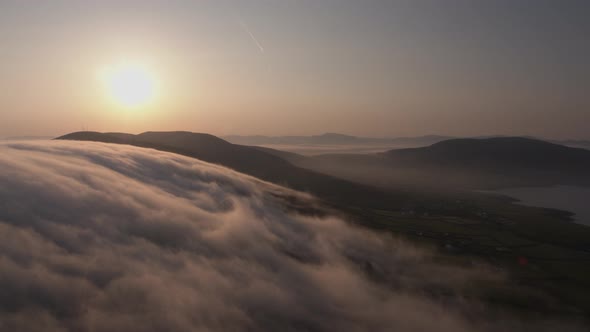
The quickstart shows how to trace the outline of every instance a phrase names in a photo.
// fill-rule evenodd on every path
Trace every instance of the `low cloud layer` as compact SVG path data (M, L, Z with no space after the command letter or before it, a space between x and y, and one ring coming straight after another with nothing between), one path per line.
M0 142L0 331L378 331L458 331L524 329L524 323L489 319L484 306L470 301L463 294L469 285L499 281L503 277L483 267L458 268L435 262L429 253L389 237L353 227L334 216L301 215L288 205L309 206L317 204L311 197L256 180L222 167L167 153L125 146L76 142ZM539 325L551 330L557 327L545 323Z

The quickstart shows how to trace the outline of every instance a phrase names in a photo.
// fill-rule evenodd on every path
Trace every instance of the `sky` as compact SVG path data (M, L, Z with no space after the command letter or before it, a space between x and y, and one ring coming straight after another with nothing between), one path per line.
M590 1L507 0L485 1L464 0L355 1L343 0L89 1L1 1L0 5L0 137L27 135L59 135L84 129L136 133L149 130L184 130L217 134L303 135L333 132L369 136L413 136L431 134L462 136L502 134L560 138L590 139L590 102L587 95L590 84L590 43L587 37L590 26ZM102 72L121 63L141 64L155 83L152 97L143 106L130 108L113 101L101 77Z

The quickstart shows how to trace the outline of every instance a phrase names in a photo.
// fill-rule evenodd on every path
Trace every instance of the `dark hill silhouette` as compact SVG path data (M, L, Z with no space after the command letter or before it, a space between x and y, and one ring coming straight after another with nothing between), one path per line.
M498 137L482 139L453 139L440 142L427 147L391 150L383 153L363 155L358 154L322 155L294 161L300 166L356 181L390 187L402 185L407 186L417 185L432 187L451 186L469 189L487 189L518 186L568 184L590 184L590 151L577 148L573 148L534 139L517 137Z
M349 135L342 134L336 133L326 133L321 135L315 135L310 137L310 141L317 144L353 144L359 141L362 141L362 138L357 137Z
M362 200L369 206L392 206L393 202L401 202L393 194L384 194L382 190L336 178L298 167L278 156L258 148L233 144L212 135L207 134L184 132L148 132L137 135L118 133L76 132L56 138L62 140L90 141L123 144L155 149L179 154L228 167L240 172L271 182L298 190L312 193L329 202L341 204Z
M387 158L396 163L424 164L428 163L446 167L456 167L460 168L477 167L484 169L515 168L522 168L531 171L535 170L580 171L588 170L590 165L590 152L582 149L572 148L535 139L515 137L503 137L499 138L477 139L456 139L448 140L434 144L428 147L420 148L392 150L384 153Z
M230 143L213 135L187 132L148 132L137 135L120 133L78 132L63 136L58 139L94 141L141 146L180 154L225 166L270 182L309 192L326 199L341 201L346 198L359 197L358 190L365 192L367 200L383 201L383 194L372 189L352 182L389 189L420 187L459 189L489 189L520 186L567 184L590 185L590 150L568 147L531 138L517 137L500 137L473 139L451 139L420 148L397 149L377 154L333 154L310 157L263 147L245 146ZM325 136L338 138L345 135L327 134Z
M147 132L137 135L114 133L77 132L60 137L57 139L92 141L126 144L157 149L176 153L192 157L231 168L241 172L272 181L278 181L276 173L286 168L294 168L288 162L278 157L247 147L232 144L212 135L199 133L181 132Z
M583 148L589 150L590 150L590 140L564 140L562 141L554 141L554 143L561 144L572 147Z

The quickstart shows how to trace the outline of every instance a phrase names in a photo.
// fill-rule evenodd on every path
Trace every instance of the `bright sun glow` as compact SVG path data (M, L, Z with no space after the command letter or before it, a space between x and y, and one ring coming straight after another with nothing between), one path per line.
M107 89L109 96L117 103L124 107L135 108L147 105L154 99L156 91L156 82L154 77L147 67L137 64L126 63L106 68L101 74L101 78Z

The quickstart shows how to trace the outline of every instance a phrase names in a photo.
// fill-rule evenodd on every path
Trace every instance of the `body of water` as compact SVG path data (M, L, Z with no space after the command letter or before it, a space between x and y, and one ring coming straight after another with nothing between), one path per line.
M590 187L562 186L553 186L551 187L535 187L513 188L498 190L493 192L506 195L514 198L520 200L519 204L538 207L553 208L568 211L574 213L574 221L578 223L590 226Z

